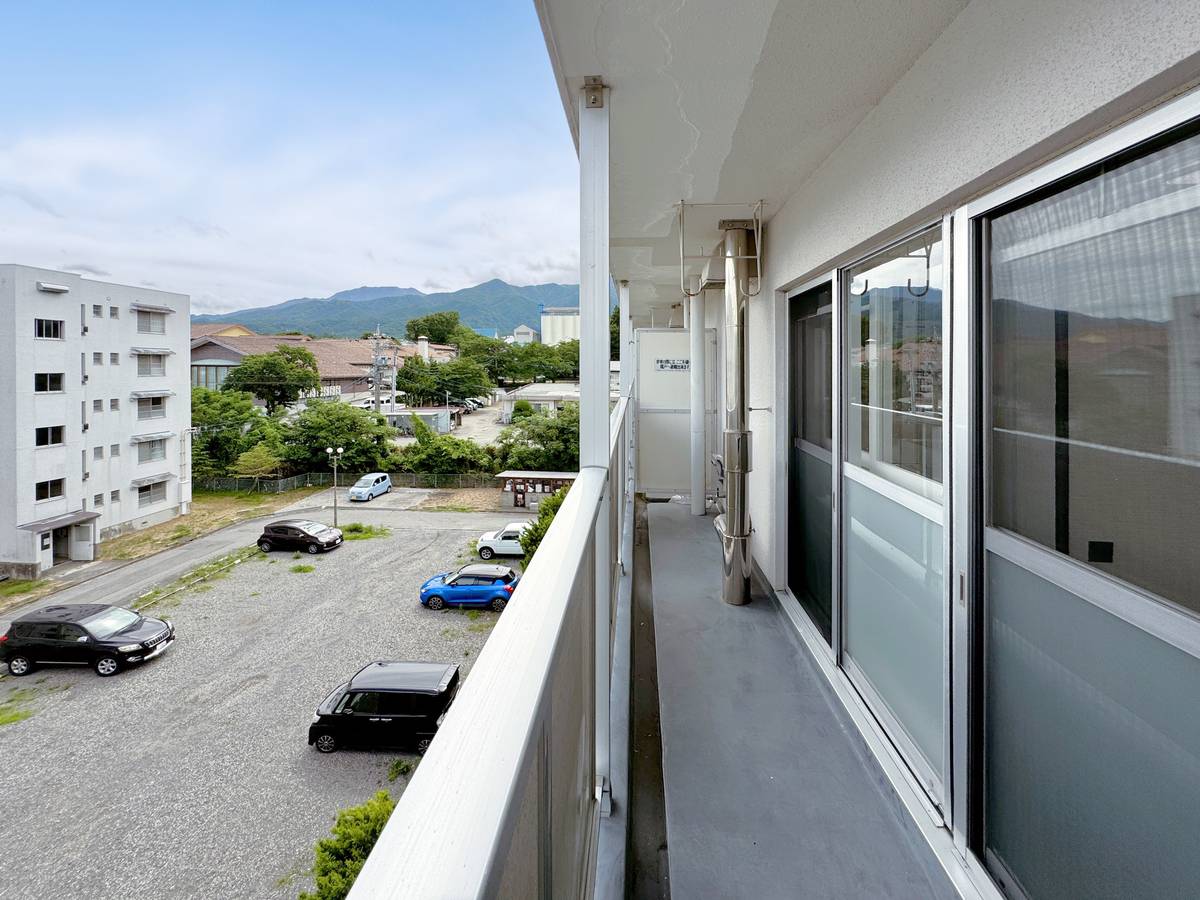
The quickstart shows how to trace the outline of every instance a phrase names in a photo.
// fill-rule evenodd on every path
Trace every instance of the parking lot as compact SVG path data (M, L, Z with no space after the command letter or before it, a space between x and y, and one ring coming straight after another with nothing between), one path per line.
M177 597L178 606L148 612L174 621L179 641L163 657L105 680L88 669L41 669L22 679L0 680L0 703L20 689L33 716L0 728L0 790L6 824L0 834L0 898L235 897L292 897L308 886L314 841L326 835L338 809L363 802L382 786L397 797L406 779L387 780L395 753L347 751L322 756L305 743L313 710L330 689L375 659L428 659L458 662L468 671L497 617L494 613L432 612L416 603L417 588L427 576L452 568L470 540L494 524L495 516L446 515L440 528L436 514L396 513L387 537L347 543L331 553L294 559L290 551L246 561L221 578Z

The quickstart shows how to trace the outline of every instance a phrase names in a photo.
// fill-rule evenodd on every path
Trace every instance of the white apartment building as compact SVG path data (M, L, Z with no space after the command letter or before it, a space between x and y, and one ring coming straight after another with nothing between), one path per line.
M74 274L4 263L0 269L0 458L8 476L0 481L0 572L33 579L64 560L93 560L99 542L127 530L144 527L187 512L190 503L189 296L84 279Z

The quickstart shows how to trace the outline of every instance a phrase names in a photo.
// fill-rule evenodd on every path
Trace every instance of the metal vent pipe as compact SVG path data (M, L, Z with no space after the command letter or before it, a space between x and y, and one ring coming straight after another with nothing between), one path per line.
M748 474L751 468L750 437L748 425L746 361L748 353L747 314L751 258L750 231L745 228L728 228L724 238L725 278L725 361L723 455L726 495L725 512L716 519L714 525L722 541L724 569L723 600L732 605L743 605L749 602L751 569L750 544L751 527L747 493Z

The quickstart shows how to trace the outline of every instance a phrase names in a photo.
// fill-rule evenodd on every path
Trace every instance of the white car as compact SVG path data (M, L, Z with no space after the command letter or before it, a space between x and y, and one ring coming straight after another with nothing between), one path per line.
M529 527L531 523L527 521L510 523L500 530L483 534L478 541L477 547L480 557L486 560L498 556L522 556L524 552L520 543L520 537L523 531Z

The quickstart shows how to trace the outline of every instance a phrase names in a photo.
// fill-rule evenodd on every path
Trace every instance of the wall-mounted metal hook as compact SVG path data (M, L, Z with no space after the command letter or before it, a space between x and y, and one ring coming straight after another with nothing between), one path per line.
M866 295L869 289L869 280L864 278L863 282L863 286L861 292L859 292L855 295L861 297ZM853 288L851 288L851 293L854 294Z
M926 263L926 283L924 288L919 291L913 289L911 278L907 279L907 290L913 296L918 298L923 297L929 292L930 286L930 270L931 264L932 244L925 246L924 252Z

